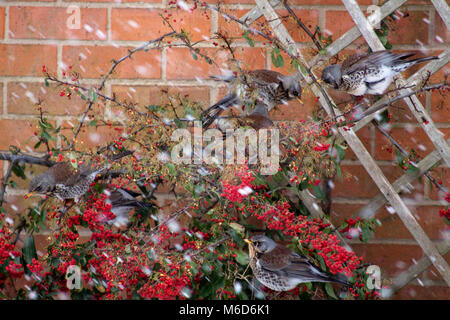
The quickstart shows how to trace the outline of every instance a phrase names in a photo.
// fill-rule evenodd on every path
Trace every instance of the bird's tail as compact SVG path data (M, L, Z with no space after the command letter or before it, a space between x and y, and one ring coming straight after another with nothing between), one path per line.
M411 60L407 61L410 62L411 62L415 64L427 61L439 59L439 57L435 56L430 56L428 57L424 57Z
M410 57L415 54L413 53L409 53L411 54L407 54L400 56L400 58L398 62L398 66L399 66L401 70L398 71L402 71L418 63L426 62L427 61L439 59L439 57L435 56L431 56L414 59L410 60L406 60L406 58Z
M230 82L234 80L236 77L232 74L230 75L214 75L210 76L210 78L218 81Z
M206 110L201 114L202 123L202 127L203 129L207 129L218 117L223 111L239 101L238 97L234 94L228 94L222 99L218 102Z

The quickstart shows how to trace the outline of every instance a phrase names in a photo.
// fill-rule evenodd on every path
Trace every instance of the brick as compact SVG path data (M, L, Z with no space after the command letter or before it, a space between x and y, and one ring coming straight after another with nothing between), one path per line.
M417 40L424 44L428 44L429 40L428 35L429 24L424 21L425 18L429 20L429 16L427 12L419 11L405 11L407 10L401 12L405 15L404 16L392 23L389 24L389 28L388 39L389 43L394 44L418 44Z
M208 64L202 57L197 56L198 60L194 60L189 49L187 48L171 48L167 50L167 79L184 79L207 78L211 75L216 74L220 74L219 68L227 70L233 66L226 61L230 58L228 53L226 52L208 48L201 50L202 53L207 55L217 63L217 66L213 64ZM242 67L250 70L265 68L265 57L264 50L260 48L237 48L235 52L236 58L243 62ZM179 61L184 61L184 64L180 64Z
M0 38L3 39L5 35L4 29L5 25L5 9L4 7L0 7Z
M74 29L68 28L72 23L73 11L67 11L67 8L49 7L10 7L10 19L9 24L11 32L11 38L56 39L104 40L106 40L107 36L106 28L107 22L107 10L102 8L98 9L88 8L80 8L80 28ZM52 23L42 23L50 21Z
M388 132L401 146L409 152L412 148L416 151L420 158L424 157L435 149L424 130L420 127L415 127L411 126L406 128L394 128ZM375 160L396 160L395 148L392 148L392 152L388 149L392 146L388 139L386 138L376 130L375 139ZM450 130L446 128L441 128L440 131L444 134L444 138L448 138Z
M218 32L219 32L227 36L227 38L231 39L236 42L247 42L242 36L243 32L238 23L224 17L223 15L219 14L218 17ZM233 17L240 18L250 11L247 9L223 9L223 12ZM252 27L258 30L260 30L267 22L264 16L253 23ZM255 41L267 41L261 36L255 34L249 37Z
M340 0L295 0L291 2L293 3L291 4L306 5L342 5L342 1ZM372 4L372 0L357 0L358 5L368 5Z
M355 26L355 24L352 19L350 15L347 11L327 11L326 14L326 24L325 24L327 31L331 32L332 37L333 41L337 40L341 36ZM361 36L353 43L363 43L364 41ZM330 35L322 30L324 38Z
M8 114L39 114L37 103L40 102L40 105L45 113L56 115L76 115L80 114L84 111L86 102L81 99L78 95L74 95L69 99L65 96L61 97L59 94L63 88L52 85L46 87L44 83L11 82L8 83L7 104L7 110Z
M106 145L113 140L121 136L121 132L114 129L118 127L100 126L90 126L87 124L82 127L80 132L77 137L76 144L76 149L81 151L92 150L102 147ZM77 128L78 124L77 122L70 122L64 121L61 127L62 127L61 133L71 142L73 138L74 134L74 130ZM66 146L66 144L63 140L62 147Z
M0 99L0 114L3 113L3 94L1 94ZM3 83L0 83L0 92L4 93L3 92ZM5 102L6 104L6 101Z
M371 149L372 141L372 134L369 126L366 126L357 131L356 135L357 135L362 142L367 151L371 154L372 154L372 147ZM358 158L350 147L349 146L346 150L345 157L346 160L357 160Z
M276 10L280 17L287 17L282 19L284 26L289 30L291 35L296 42L310 42L312 41L305 31L298 26L296 21L290 16L287 10ZM319 14L317 10L294 10L294 13L311 32L314 33L315 27L319 24L318 20Z
M173 30L163 20L160 16L161 13L170 23L175 30L179 32L182 29L188 33L193 41L203 40L211 36L211 23L206 11L200 10L196 10L193 12L189 12L179 9L166 9L164 14L160 9L149 9L145 10L139 9L121 9L112 9L111 22L111 32L113 40L130 40L147 41L158 37Z
M98 78L107 73L112 64L112 60L120 58L128 54L129 47L95 46L63 46L63 63L68 66L73 66L73 71L79 72L84 78ZM140 51L133 54L132 59L127 59L118 65L114 73L109 77L114 78L161 78L161 68L160 64L161 58L161 51L158 49L152 49L147 52Z
M179 86L175 87L159 86L147 87L149 86L113 86L112 90L116 95L119 100L133 101L141 106L152 105L164 105L169 103L166 92L175 99L178 95L182 98L185 97L194 102L209 104L209 87L184 87Z
M332 192L332 197L341 197L364 198L370 198L376 195L378 192L377 188L374 188L373 183L370 177L366 171L362 166L357 166L341 165L342 176L342 180L336 179L335 182L335 186Z
M4 57L3 62L0 66L0 76L42 76L42 65L46 65L49 70L56 70L56 46L50 45L26 45L4 44L0 44L0 56Z
M438 12L435 12L435 24L434 26L435 30L434 34L435 36L434 41L437 43L446 43L450 42L450 33L447 28L443 21Z
M416 262L422 257L423 253L420 247L417 245L378 243L368 243L362 244L356 243L351 245L358 256L362 256L364 263L368 263L380 266L382 279L391 278L408 269L413 264L413 258Z
M444 187L449 188L450 186L450 169L446 167L440 167L434 168L431 173L431 174L439 184L440 181ZM429 180L424 178L426 184L430 185L430 190L429 197L433 200L444 200L446 196L446 194L435 186L431 184L431 182L427 181Z
M292 120L297 121L301 119L305 120L312 115L313 111L319 107L315 101L315 97L310 90L306 91L306 89L302 95L301 101L304 103L302 104L295 99L285 104L280 105L270 111L270 116L272 120Z
M6 202L3 207L4 207L7 212L7 215L11 218L13 218L18 216L23 213L26 209L26 208L34 206L41 198L39 195L34 195L26 199L25 200L24 195L13 195L6 193L5 198Z
M409 285L404 287L397 292L389 299L398 300L447 300L450 294L450 288L443 286L427 286L413 285Z
M363 166L357 165L341 165L342 176L342 180L335 178L335 186L332 192L332 197L370 198L372 198L380 192ZM393 166L380 166L383 173L391 183L400 175L400 171Z
M34 134L35 131L37 131L37 122L34 120L18 120L2 119L0 122L0 135L3 139L0 139L0 150L8 150L10 145L14 145L19 148L27 152L34 151L32 148L38 142L38 138ZM36 151L41 151L45 150L45 148L42 144ZM50 146L54 145L53 142L50 142Z
M446 225L442 218L439 215L439 211L443 207L435 206L408 206L411 212L421 227L431 240L442 240L446 234ZM404 225L402 221L397 214L390 214L384 207L378 211L377 217L383 225L377 228L376 238L383 239L413 239L413 237Z
M131 3L135 2L152 3L161 3L161 0L121 0L120 3ZM67 2L111 2L111 0L64 0ZM29 0L31 1L33 0Z
M27 178L26 180L16 176L17 175L12 174L11 179L10 181L14 181L17 185L17 188L27 190L30 181L33 177L42 173L48 169L48 168L44 166L36 165L25 164L25 174Z
M432 120L436 123L444 123L449 122L450 118L449 117L449 112L450 112L449 108L448 97L449 93L447 92L443 93L438 91L432 91L431 94L431 114ZM444 82L448 79L448 75L450 70L446 67L444 67L431 76L429 83L439 83Z

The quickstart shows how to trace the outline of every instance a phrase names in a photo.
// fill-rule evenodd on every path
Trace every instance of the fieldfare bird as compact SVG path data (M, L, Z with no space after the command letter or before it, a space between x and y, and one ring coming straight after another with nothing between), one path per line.
M299 283L312 282L333 282L343 284L347 286L353 286L348 282L326 274L317 267L306 257L292 251L288 248L277 243L271 239L263 235L256 235L248 239L244 239L249 245L250 268L252 268L254 276L265 286L275 291L288 291L296 287Z
M94 181L98 174L108 167L99 168L95 168L85 165L79 165L78 168L74 168L69 162L61 162L51 166L48 170L32 179L29 185L29 192L27 197L34 193L48 194L53 195L63 200L70 199L78 200L82 196L89 190L90 184Z
M277 106L295 98L300 99L302 90L299 80L294 76L287 76L275 71L267 70L254 70L239 76L235 75L225 76L212 76L211 78L224 81L229 83L228 94L218 102L203 112L201 116L202 120L202 127L206 129L214 122L224 110L234 105L242 107L242 111L249 117L254 116L261 118L257 122L260 127L269 127L272 123L268 115L268 111Z
M130 190L126 190L122 188L120 188L110 193L108 203L112 205L111 211L116 217L108 221L108 223L119 227L128 225L129 219L129 215L132 210L140 208L148 209L154 206L152 204L137 200L137 197L141 196L142 194L134 192Z
M344 91L355 96L361 96L366 94L377 95L383 94L392 82L394 77L399 73L416 64L431 60L438 59L440 57L432 56L408 60L406 59L416 54L411 52L407 53L395 54L389 51L384 50L365 54L355 54L350 56L341 64L337 64L325 67L322 73L322 80L329 85L336 89Z

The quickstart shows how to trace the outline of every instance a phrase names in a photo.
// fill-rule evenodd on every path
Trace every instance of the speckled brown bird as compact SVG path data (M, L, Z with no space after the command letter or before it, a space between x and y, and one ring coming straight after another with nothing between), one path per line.
M408 60L406 59L416 54L411 52L396 54L386 50L373 52L368 54L357 54L351 55L341 64L337 64L325 67L322 73L322 80L334 88L348 93L355 96L361 96L366 94L377 95L383 94L390 85L397 74L404 71L415 64L436 59L440 57L432 56Z
M112 205L111 211L116 217L108 221L109 224L112 224L117 227L127 226L129 222L129 215L132 210L140 208L149 209L153 207L153 204L137 200L138 197L143 195L133 191L120 188L110 193L108 199L106 202Z
M348 286L352 286L349 282L337 278L327 274L314 265L308 258L292 251L288 248L275 242L271 239L264 235L256 235L248 239L244 239L249 245L250 266L255 277L265 286L275 291L289 291L296 287L299 283L312 282L333 282L342 284Z
M247 116L255 115L254 111L258 110L257 118L263 113L264 121L258 121L260 126L267 127L273 124L268 116L268 111L278 105L285 103L295 98L301 99L302 89L299 80L294 76L287 76L275 71L261 69L263 70L253 70L238 76L234 75L226 76L214 76L211 78L224 81L229 83L229 87L228 94L218 102L203 112L201 116L202 122L202 126L205 130L214 122L225 109L235 105L241 108L241 110ZM267 111L262 113L263 108Z
M63 200L72 199L78 200L82 196L89 190L90 185L95 179L99 173L103 171L107 167L101 168L93 168L87 165L79 165L78 168L74 168L69 162L61 162L52 166L48 170L32 179L29 185L29 193L27 197L34 193L49 194Z

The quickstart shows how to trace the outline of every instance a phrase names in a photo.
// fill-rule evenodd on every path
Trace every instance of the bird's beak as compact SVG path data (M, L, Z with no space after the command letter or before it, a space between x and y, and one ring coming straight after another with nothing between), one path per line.
M251 243L253 242L248 239L244 239L245 242L249 244L253 244Z
M30 192L23 197L26 199L28 198L35 193L35 191L32 191Z
M296 99L302 104L303 104L302 100L301 99L297 97Z

